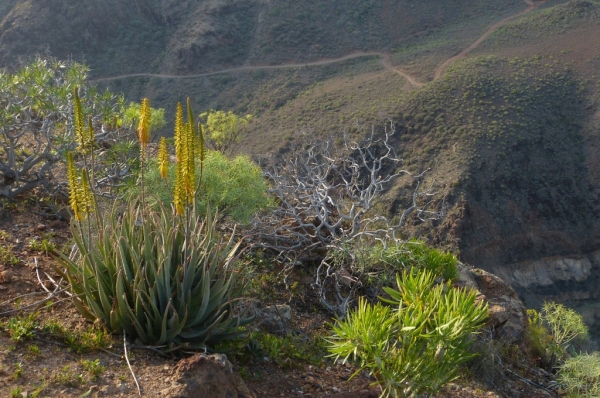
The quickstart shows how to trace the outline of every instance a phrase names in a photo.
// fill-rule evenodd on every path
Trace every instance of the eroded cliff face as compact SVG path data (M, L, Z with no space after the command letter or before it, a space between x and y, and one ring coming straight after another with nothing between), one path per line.
M556 256L493 267L493 273L509 283L517 292L528 308L539 308L544 301L554 301L563 303L575 309L583 315L595 338L600 337L600 250L581 255L567 256Z

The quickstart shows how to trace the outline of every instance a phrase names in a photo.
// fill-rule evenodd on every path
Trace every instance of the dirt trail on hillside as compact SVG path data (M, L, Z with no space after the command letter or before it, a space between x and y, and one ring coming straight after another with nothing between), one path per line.
M476 41L456 55L443 62L435 71L433 79L434 81L440 78L448 66L455 61L464 57L471 51L476 48L495 31L510 21L523 15L535 9L540 5L546 2L548 0L544 0L536 3L531 0L523 0L529 5L526 9L514 15L507 17L493 25L480 37Z
M277 65L263 65L245 66L222 69L217 71L186 75L157 74L153 73L138 73L124 74L115 76L90 79L89 82L109 81L131 77L149 77L179 79L195 78L206 77L240 71L268 70L298 68L313 66L322 66L357 58L376 56L380 57L382 65L387 69L403 77L414 87L419 88L427 83L420 82L404 71L393 66L391 60L389 53L373 51L374 52L355 52L341 57L325 59L317 61L300 63L293 63ZM503 19L490 27L487 31L472 44L463 50L458 54L444 61L436 70L434 74L433 81L439 79L450 64L466 56L471 51L476 48L492 33L510 21L535 9L540 5L546 2L547 0L536 2L532 0L523 0L529 6L524 10L518 13Z

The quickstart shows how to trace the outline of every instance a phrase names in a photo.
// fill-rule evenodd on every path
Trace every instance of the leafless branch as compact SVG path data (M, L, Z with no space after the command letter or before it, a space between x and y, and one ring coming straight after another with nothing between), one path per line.
M341 278L339 267L334 266L326 256L329 251L346 247L359 240L368 239L382 242L399 241L398 233L413 213L422 221L437 219L444 216L444 207L439 206L433 184L425 186L424 179L429 170L414 174L401 167L401 160L396 154L390 139L396 132L391 122L380 138L376 138L374 130L364 143L346 142L338 150L329 142L314 143L292 151L290 155L281 161L261 160L265 174L272 184L271 192L278 200L278 206L272 213L259 217L253 225L254 246L272 250L292 264L305 257L320 262L314 285L318 289L323 305L339 315L344 314L359 283L344 283L350 287L350 294L344 297L340 288ZM383 195L401 175L415 180L411 204L395 219L374 211ZM328 303L326 286L332 279L334 288L334 304Z

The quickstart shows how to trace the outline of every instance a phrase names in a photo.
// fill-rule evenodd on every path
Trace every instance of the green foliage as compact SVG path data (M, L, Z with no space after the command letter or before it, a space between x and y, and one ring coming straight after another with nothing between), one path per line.
M92 380L96 380L104 371L106 368L105 366L101 365L99 359L92 360L88 360L84 359L81 363L84 369L88 372L89 372L92 377Z
M378 242L373 244L361 242L346 250L340 250L330 254L336 264L340 266L349 266L355 274L366 275L365 282L371 286L378 287L392 284L395 278L396 273L414 268L433 272L436 276L450 281L458 275L457 266L458 261L455 255L433 248L418 240L412 240L407 242L395 243L389 243L385 246Z
M590 354L581 354L567 359L559 368L558 379L566 393L566 397L591 398L595 398L600 396L600 353L595 352Z
M11 398L18 398L22 397L22 391L23 391L22 387L18 386L12 389L10 395Z
M239 141L241 132L252 118L252 115L247 115L243 117L238 116L231 111L226 112L211 110L211 111L202 113L200 117L204 122L202 128L209 139L210 144L214 150L225 153L235 144Z
M574 310L567 308L561 304L550 302L545 302L542 308L541 318L550 328L555 342L562 346L567 347L570 342L577 338L587 337L587 328L583 321L583 317Z
M547 328L545 327L540 318L540 314L534 309L527 309L528 317L528 326L526 332L526 338L530 348L531 348L533 354L539 357L542 361L546 361L549 350L549 346L552 342L552 338Z
M600 21L600 4L596 1L583 0L585 1L570 1L532 13L523 17L510 22L494 33L489 39L488 46L499 46L514 45L518 43L528 42L540 37L546 37L557 34L563 34L566 30L599 23Z
M408 397L417 394L435 392L444 384L458 377L459 366L474 356L468 350L471 343L470 335L482 327L487 317L487 306L475 302L476 292L453 288L450 283L435 284L435 273L413 269L397 276L398 290L384 288L390 299L383 300L391 306L379 303L372 305L361 298L357 309L348 314L347 319L333 327L334 336L329 338L331 357L358 361L359 371L366 370L373 374L382 390L382 396Z
M270 208L272 204L266 192L268 186L261 169L246 156L240 156L230 159L218 151L208 151L202 166L202 177L197 172L196 185L200 188L196 191L197 205L197 211L201 214L205 214L209 205L213 208L218 208L221 213L229 215L233 220L243 223L248 223L256 212ZM162 179L156 161L150 161L145 176L145 184L148 190L162 203L168 203L172 201L171 188L175 182L175 167L170 167L166 184ZM199 158L195 169L200 170Z
M80 98L82 107L91 116L95 123L108 125L117 113L122 99L109 92L99 93L96 89L85 86L88 70L86 66L73 62L62 62L52 58L46 59L39 57L12 73L0 72L0 171L0 176L3 182L0 186L0 195L11 198L39 186L43 186L50 191L58 188L62 182L52 173L55 167L63 158L65 151L72 149L77 145L75 133L71 127L72 118L71 105L75 88L80 87Z
M31 313L26 316L19 316L10 318L3 328L6 329L9 335L14 342L20 342L26 340L32 339L35 335L36 329L38 325L38 318L39 314L37 313Z
M121 124L129 128L132 129L136 128L139 121L141 103L130 102L128 106L121 110L122 116ZM150 108L150 115L148 128L150 133L160 130L166 126L165 116L164 114L165 110L162 108L157 109L153 108Z
M252 333L247 347L251 352L255 356L267 357L279 366L286 368L298 365L298 361L317 365L322 363L324 355L326 354L325 340L319 337L311 338L296 334L288 334L284 336L279 336L263 332Z
M13 266L18 264L19 262L19 258L14 254L11 246L7 244L2 244L4 245L0 245L0 262L4 264Z
M115 209L108 215L104 228L97 229L97 236L91 236L79 223L72 228L79 257L71 259L61 254L60 260L65 269L56 269L68 280L75 295L74 302L78 310L89 320L99 320L114 332L125 332L132 338L138 338L142 343L168 350L184 347L193 349L208 348L223 340L233 340L245 337L237 328L250 321L234 315L235 299L239 296L241 287L236 280L235 266L239 244L234 242L233 236L225 242L217 233L215 221L209 216L198 216L193 207L189 217L178 217L162 206L156 211L141 207L131 202L120 219Z
M73 329L66 327L58 320L52 319L45 322L42 327L42 332L63 341L68 346L70 350L79 354L94 350L105 349L115 342L104 326L96 322L81 329Z
M587 339L588 330L586 325L584 324L582 316L575 311L564 306L564 305L551 302L544 303L540 313L534 310L528 310L528 314L529 322L526 336L533 353L537 355L541 358L542 363L552 369L558 362L559 366L566 357L575 351L574 343Z
M551 302L547 302L543 304L540 318L548 327L552 336L552 341L549 347L552 353L559 359L563 358L571 347L573 340L587 338L588 330L583 320L582 316L575 311L566 307L561 304Z

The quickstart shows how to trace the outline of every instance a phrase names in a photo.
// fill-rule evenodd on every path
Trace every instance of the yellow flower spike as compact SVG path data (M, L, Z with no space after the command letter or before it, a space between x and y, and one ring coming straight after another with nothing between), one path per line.
M195 135L192 126L188 123L186 123L185 128L185 157L184 161L185 163L184 176L185 186L185 190L187 194L188 202L191 202L193 197L195 194L195 158L194 154L195 150Z
M198 149L197 154L199 155L201 163L203 163L205 158L205 147L204 136L201 123L198 123Z
M138 136L140 144L144 147L148 144L149 138L149 132L150 110L149 102L148 98L144 98L141 103L139 119L138 132Z
M181 145L183 130L183 113L181 103L178 103L176 112L175 121L175 127L174 136L176 156L176 160L180 163L182 156L181 149Z
M95 209L94 198L93 198L89 182L87 171L84 168L82 171L80 191L81 193L82 212L84 217L88 214L93 213Z
M72 209L74 213L75 219L77 221L83 221L83 215L82 202L80 194L79 184L77 182L77 178L74 164L72 154L71 152L67 152L67 176L69 185L70 203Z
M161 176L165 181L167 178L169 163L169 158L167 149L167 145L165 137L161 137L159 145L158 154L158 159L159 171Z
M177 159L175 183L174 186L174 197L173 201L177 214L183 215L184 211L184 207L186 200L185 179L187 163L185 160L186 154L185 148L186 144L186 140L185 138L186 132L183 123L183 112L181 103L178 102L175 119L175 130L174 134L176 158Z
M74 92L74 119L75 131L80 148L84 150L86 138L86 133L84 127L83 112L79 95L79 87L75 87Z
M188 122L192 128L192 130L194 129L195 125L193 113L191 105L191 100L188 96L187 101L187 108L188 118Z

